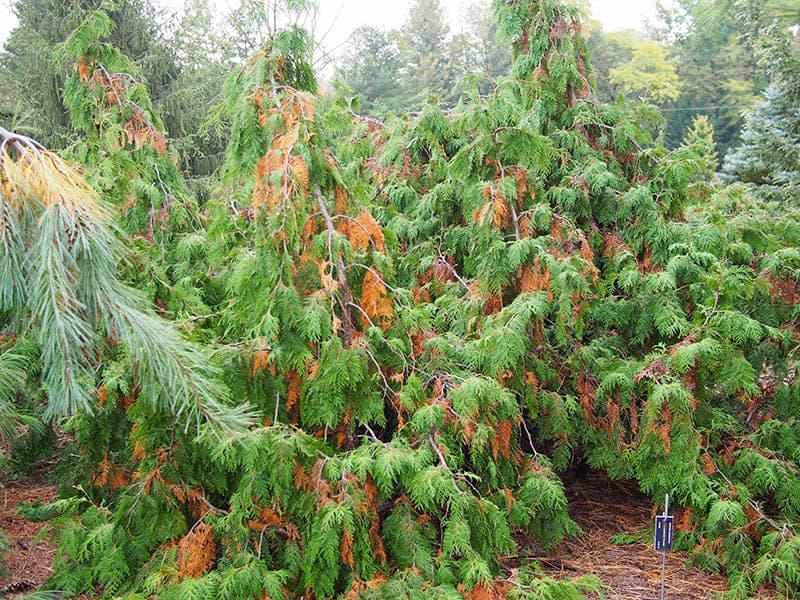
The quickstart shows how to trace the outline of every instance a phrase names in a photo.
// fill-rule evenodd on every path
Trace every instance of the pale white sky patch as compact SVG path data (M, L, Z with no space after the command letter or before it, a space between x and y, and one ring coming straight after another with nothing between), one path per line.
M644 31L647 20L654 21L656 15L655 0L639 0L635 1L613 0L591 0L593 16L603 24L605 30L610 31L629 29Z
M335 48L346 42L352 30L361 25L367 24L385 29L400 27L406 18L410 0L320 0L321 13L318 29L320 34L329 31L325 40L325 45L330 48ZM622 29L643 29L647 18L652 19L655 14L655 0L591 0L593 16L602 22L606 30L611 31ZM0 44L4 44L8 34L17 23L10 8L11 0L0 0ZM459 31L461 16L470 0L442 0L453 31ZM172 8L182 6L181 0L154 0L159 4ZM227 9L233 0L223 0L217 3L222 10Z

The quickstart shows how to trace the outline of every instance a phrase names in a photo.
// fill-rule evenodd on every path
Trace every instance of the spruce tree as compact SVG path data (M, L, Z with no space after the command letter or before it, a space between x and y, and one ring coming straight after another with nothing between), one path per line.
M56 50L91 11L102 3L95 0L81 0L77 2L64 2L53 0L15 0L12 7L19 23L11 33L0 56L2 87L10 91L23 110L31 112L30 123L39 139L48 147L65 147L70 139L71 129L68 111L61 102L61 91L69 74L70 64L58 57ZM104 4L114 25L113 42L139 66L154 96L159 98L177 75L174 55L163 39L163 35L156 24L162 19L150 0L120 0Z
M350 39L347 52L337 73L352 90L356 93L360 110L372 114L398 111L406 105L405 91L401 74L402 64L396 32L383 32L372 27L364 26L355 30Z
M756 104L755 110L747 114L741 144L725 157L723 169L728 181L739 181L754 185L760 194L769 199L786 201L794 203L800 198L800 120L800 109L780 86L773 85L764 92L764 99Z
M747 40L760 64L771 79L771 84L764 94L764 99L747 116L741 145L726 157L724 168L729 180L737 180L756 185L758 192L768 199L795 202L798 196L798 174L797 161L800 150L800 114L797 108L800 97L800 49L797 31L787 26L790 21L775 19L779 6L740 0L734 3L739 10L739 17L747 33Z
M157 108L171 139L171 144L181 159L181 169L185 178L202 191L217 167L224 151L227 128L223 126L212 127L208 123L215 105L219 104L222 84L235 60L225 42L232 36L226 35L224 19L216 13L214 3L207 0L186 0L184 7L170 33L168 43L175 53L178 74L158 101Z
M409 10L409 17L400 32L400 49L406 68L404 79L409 93L416 96L425 97L431 96L443 99L448 96L455 82L451 74L447 58L447 40L449 33L449 28L445 21L443 9L439 0L416 0Z

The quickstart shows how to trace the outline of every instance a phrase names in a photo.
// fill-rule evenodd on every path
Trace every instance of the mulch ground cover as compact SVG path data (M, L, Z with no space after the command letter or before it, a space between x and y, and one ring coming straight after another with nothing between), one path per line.
M42 523L32 523L14 512L18 505L37 501L45 503L56 499L56 486L43 484L41 478L35 474L28 478L16 481L5 481L0 489L0 529L10 541L11 550L4 557L7 573L5 577L0 577L0 598L6 597L10 598L19 593L28 592L40 586L50 574L54 551L53 547L45 540L37 542L33 540L42 529Z
M662 555L653 549L652 534L656 509L650 499L640 492L635 482L610 481L604 474L592 472L589 476L565 481L571 517L581 526L582 534L565 542L549 556L537 557L547 574L553 577L574 577L589 573L598 577L606 587L603 597L609 600L657 600L660 596ZM669 600L687 600L718 599L727 589L726 578L685 566L687 555L681 552L669 552L668 556L665 583L665 598ZM644 532L643 541L622 545L613 543L611 539L614 534L636 534ZM768 589L758 595L759 600L770 600L780 598Z

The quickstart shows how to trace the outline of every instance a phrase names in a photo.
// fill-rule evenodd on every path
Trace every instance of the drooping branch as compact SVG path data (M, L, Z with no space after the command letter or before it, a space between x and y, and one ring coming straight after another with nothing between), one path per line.
M343 260L339 252L334 259L335 265L332 265L336 271L338 283L342 298L340 304L342 308L344 336L345 341L349 346L353 339L356 329L350 310L350 306L354 303L354 296L348 285L346 277L347 271ZM320 213L325 221L328 233L328 240L329 252L333 254L333 240L336 234L335 226L326 205L325 200L319 187L315 185L315 193Z

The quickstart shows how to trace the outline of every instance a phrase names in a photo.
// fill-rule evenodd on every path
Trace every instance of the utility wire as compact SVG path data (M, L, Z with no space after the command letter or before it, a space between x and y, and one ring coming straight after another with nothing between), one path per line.
M737 108L741 109L748 108L752 108L748 105L712 105L708 106L686 107L664 108L660 108L660 112L687 112L705 110L713 110L732 109Z

